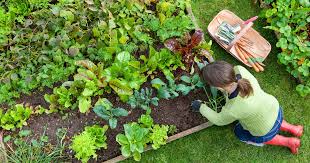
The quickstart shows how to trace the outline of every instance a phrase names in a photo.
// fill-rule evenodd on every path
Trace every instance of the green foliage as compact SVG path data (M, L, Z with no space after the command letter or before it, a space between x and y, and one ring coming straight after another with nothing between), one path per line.
M151 116L149 115L151 114L145 114L141 115L141 116L138 120L139 123L142 127L147 128L151 128L153 126L153 122L154 122Z
M8 109L5 113L3 113L3 109L0 109L0 117L1 127L5 130L13 130L13 131L17 128L22 128L23 125L27 125L27 122L26 122L29 118L32 112L31 108L29 107L25 107L21 104L18 104L13 107Z
M107 86L105 79L102 75L102 68L103 66L100 62L96 65L92 62L88 60L78 60L75 64L82 67L78 69L78 73L73 76L74 81L69 81L65 82L59 87L55 87L51 95L45 94L45 100L50 103L50 110L54 111L58 111L58 110L62 111L66 110L70 108L75 108L78 106L80 113L84 113L88 112L91 107L91 97L102 94L104 91L99 89Z
M140 62L134 59L128 52L124 51L116 55L115 60L110 67L107 68L103 70L103 74L106 78L106 80L111 88L119 95L122 101L128 101L129 96L133 94L133 89L139 89L142 84L146 81L147 77L144 76L140 70Z
M182 78L180 78L182 82L183 82L185 83L178 84L177 88L177 92L178 91L182 92L182 95L186 95L191 91L197 88L201 88L205 85L204 84L201 80L198 74L196 74L191 77L184 75L180 77Z
M128 111L124 109L119 107L115 108L113 108L113 105L108 99L104 98L102 99L100 99L97 101L93 110L98 116L109 122L109 125L111 129L112 129L116 128L117 124L117 118L122 116L126 116L128 115Z
M305 2L301 0L278 0L273 4L273 8L264 11L262 14L267 20L267 22L271 24L265 28L271 29L279 33L279 40L276 46L281 48L282 52L278 54L278 58L280 63L286 65L286 70L301 82L301 84L297 86L296 90L298 91L300 95L305 96L310 93L310 60L309 56L310 52L309 29L310 16L309 15L310 9L309 11L310 4L309 2Z
M148 143L152 144L153 149L157 149L162 145L166 144L166 141L168 138L167 134L170 126L153 124L153 120L150 114L145 114L140 117L138 121L140 123L133 122L129 124L125 124L124 127L125 134L119 134L116 136L116 140L121 146L121 151L123 156L128 157L133 156L134 160L139 161L141 158L141 154L144 150Z
M73 137L72 143L70 147L75 153L75 157L85 163L92 157L93 158L97 158L96 150L98 150L102 148L107 149L107 145L106 141L107 137L105 135L106 130L107 132L108 126L106 125L102 127L101 127L97 125L92 125L94 126L89 126L85 127L85 130L80 134Z
M178 130L176 126L174 125L169 125L168 134L171 135L175 134Z
M168 80L168 84L164 83L161 79L157 78L153 79L151 82L152 86L157 89L157 97L160 98L168 99L172 99L179 96L179 92L183 93L182 94L182 95L186 95L191 91L197 88L201 88L205 85L201 82L199 75L197 74L196 74L191 77L184 75L180 78L183 83L177 84L176 84L174 80L168 77L167 80Z
M162 126L155 124L157 125L154 125L152 129L151 128L152 132L150 135L150 138L152 142L152 147L153 149L157 149L160 148L161 145L165 145L168 138L167 134L169 129L169 126L161 125Z
M153 16L155 15L147 15L149 16L144 18L144 26L145 26L151 30L152 31L157 33L155 34L159 37L160 41L164 42L167 39L173 37L180 37L184 35L184 33L193 29L194 29L193 23L192 23L190 18L186 15L184 11L186 3L188 3L188 1L182 0L178 1L160 1L160 2L156 4L156 9L158 16L158 17ZM175 17L174 14L177 13Z
M152 86L157 89L157 97L160 98L168 99L172 99L179 96L179 93L177 91L177 85L176 85L174 80L168 77L167 80L168 80L168 84L164 83L161 79L157 78L153 79L151 82Z
M148 58L147 59L145 55L140 55L140 59L143 60L142 70L143 72L147 72L147 75L150 75L154 73L154 71L159 70L164 73L166 77L174 78L174 76L172 73L172 71L176 70L179 66L180 67L183 69L185 69L184 65L183 65L181 56L177 54L175 55L173 54L167 49L166 48L162 49L158 52L151 46L150 47Z
M125 124L124 127L125 134L119 134L116 136L116 140L121 146L121 151L122 155L126 157L133 156L133 158L137 161L139 161L141 158L141 154L144 150L144 148L149 141L149 139L147 136L149 133L149 129L140 127L139 124L135 123L130 123L132 124Z
M132 109L133 108L140 108L146 110L150 109L150 105L153 104L154 106L158 106L158 100L160 100L156 97L152 97L152 89L145 88L143 88L139 91L135 90L134 95L129 97L128 105L129 103Z
M120 97L122 101L127 101L129 96L145 82L147 77L143 73L153 71L157 69L172 77L171 71L182 65L178 56L170 53L166 50L162 50L149 57L148 64L143 65L137 60L140 56L133 57L130 53L141 51L159 40L153 36L153 33L149 26L144 25L147 20L157 19L163 21L158 25L165 27L156 29L162 39L180 35L192 29L192 24L184 12L187 1L161 1L153 12L145 6L151 2L132 1L126 0L100 3L96 0L80 1L64 0L58 1L54 4L49 4L49 0L11 0L0 3L0 84L0 103L11 102L22 93L30 94L34 88L52 87L55 82L68 80L68 77L76 72L77 66L85 64L75 61L88 62L95 62L97 67L95 71L88 69L77 69L77 78L89 78L91 74L97 76L91 79L99 88L110 89L106 85L112 88ZM71 102L72 108L76 107L75 102L77 97L80 112L87 112L90 106L90 96L72 95ZM68 99L61 99L59 102L67 108L71 107ZM154 58L163 57L155 67L151 66ZM65 89L56 90L63 93L66 97ZM125 55L127 60L116 59ZM88 86L92 84L83 80ZM50 97L52 102L54 97Z
M42 134L39 139L31 139L30 142L27 138L26 140L21 136L15 139L14 138L13 144L14 142L14 148L6 148L8 149L2 153L5 153L8 160L8 162L23 162L27 163L32 162L32 163L53 162L59 162L64 161L64 156L63 152L65 148L65 145L64 140L66 135L66 131L64 130L58 129L56 133L57 140L57 144L53 145L48 142L48 138L45 134L45 133ZM0 151L4 150L1 147Z

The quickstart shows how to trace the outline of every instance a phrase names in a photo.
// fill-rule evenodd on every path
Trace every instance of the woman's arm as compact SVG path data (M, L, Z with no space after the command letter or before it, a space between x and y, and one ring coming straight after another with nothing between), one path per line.
M230 109L223 107L221 112L219 113L216 112L210 108L206 105L205 104L201 104L200 109L199 109L201 114L209 120L209 121L218 126L221 126L229 124L237 120L237 118L233 116L233 115L230 110Z

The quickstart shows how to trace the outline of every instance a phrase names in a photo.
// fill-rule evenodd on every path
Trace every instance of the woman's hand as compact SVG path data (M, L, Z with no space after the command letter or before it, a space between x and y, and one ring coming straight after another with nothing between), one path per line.
M195 112L199 112L200 111L201 101L202 100L194 100L196 101L192 101L191 106L192 111Z

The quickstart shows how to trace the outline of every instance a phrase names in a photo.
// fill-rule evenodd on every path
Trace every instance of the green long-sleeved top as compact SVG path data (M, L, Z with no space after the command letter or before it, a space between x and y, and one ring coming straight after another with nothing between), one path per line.
M226 125L238 120L242 127L250 132L254 136L262 136L267 134L272 128L277 118L279 109L279 104L276 98L272 95L268 94L261 89L258 82L254 76L247 70L241 66L235 66L234 70L236 74L240 74L242 77L249 80L253 88L253 95L244 98L238 95L237 97L230 99L226 96L226 103L223 107L221 112L217 113L204 104L201 105L200 109L200 113L210 121L214 124L219 126Z

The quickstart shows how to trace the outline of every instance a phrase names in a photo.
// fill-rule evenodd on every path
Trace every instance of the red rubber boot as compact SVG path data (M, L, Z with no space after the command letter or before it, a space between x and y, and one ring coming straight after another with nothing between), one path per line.
M300 146L300 140L298 138L286 137L280 135L276 135L273 139L269 141L264 143L265 144L271 145L284 146L290 148L292 154L296 154L298 153L298 149Z
M280 129L282 131L288 132L294 135L294 136L301 137L303 133L303 126L299 125L296 126L288 123L284 120L283 119Z

